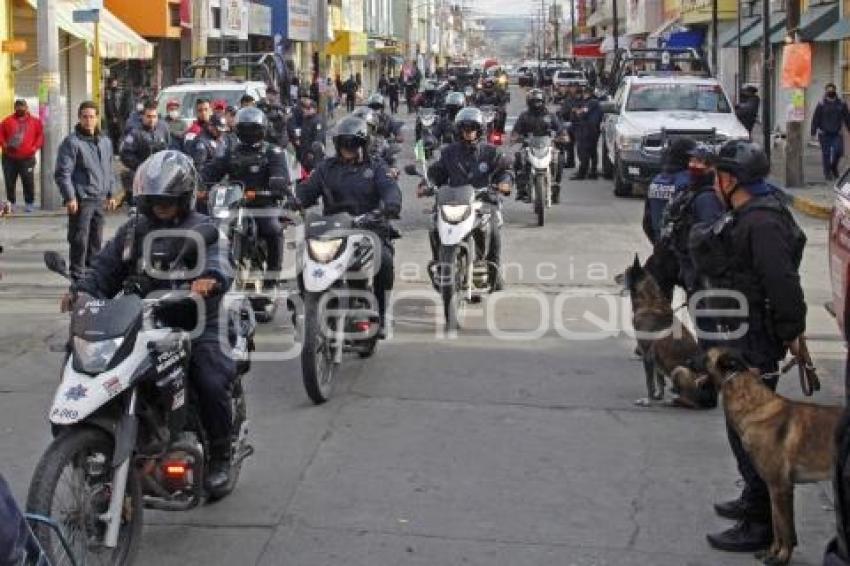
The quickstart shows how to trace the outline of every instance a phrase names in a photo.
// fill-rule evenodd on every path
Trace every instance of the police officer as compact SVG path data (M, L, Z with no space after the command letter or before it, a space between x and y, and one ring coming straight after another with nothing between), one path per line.
M465 98L462 92L451 92L446 97L442 112L431 131L439 142L445 144L449 144L455 141L456 137L456 133L454 125L454 120L459 111L465 106Z
M776 389L778 367L788 348L797 354L798 340L805 330L806 309L798 271L805 243L805 236L773 187L764 182L770 167L768 157L756 143L731 140L718 151L715 187L729 212L713 224L695 226L690 237L692 256L699 275L705 277L711 288L736 291L746 297L746 318L724 318L728 338L726 344L739 350L750 367L760 370L765 386ZM771 542L771 507L767 487L758 474L742 445L740 435L727 425L729 440L746 487L738 499L715 505L716 512L723 517L738 521L734 527L720 533L708 535L708 542L717 549L736 552L752 552L768 547Z
M216 183L226 176L232 181L242 182L246 190L271 191L275 195L271 198L258 198L251 207L271 211L275 209L279 200L291 197L290 182L284 153L281 148L266 141L267 121L264 113L257 107L249 107L238 110L236 120L236 135L239 143L234 147L229 148L223 155L208 162L203 169L202 178L207 183ZM277 214L259 214L255 218L259 235L266 243L268 250L267 273L264 287L268 289L276 288L282 264L283 246L283 230Z
M423 89L421 93L421 98L419 106L429 108L433 108L438 111L442 109L444 102L444 95L435 81L431 80L426 80L423 85Z
M321 197L325 215L343 212L356 216L382 209L386 218L398 218L401 210L402 198L398 184L388 174L386 166L378 160L370 159L368 152L370 138L367 124L360 118L349 116L339 122L333 141L337 155L321 161L311 176L296 188L298 199L305 208L315 205ZM380 267L373 281L381 320L380 338L385 336L385 318L387 295L392 290L394 281L394 250L389 234L383 234Z
M287 121L287 114L286 110L280 103L280 98L278 90L273 87L269 87L266 91L266 97L256 105L266 114L269 126L267 134L267 140L271 143L285 148L288 144L286 123Z
M543 136L553 134L561 137L565 131L563 125L556 115L547 110L543 91L539 89L531 89L526 96L527 110L519 116L512 132L511 140L514 144L520 139L530 135L537 136ZM530 180L528 165L523 158L523 154L520 150L515 155L514 167L517 178L517 200L525 200L529 199L528 186ZM552 203L559 203L560 184L555 174L552 178Z
M120 148L120 160L127 169L126 173L122 178L128 203L132 205L131 192L133 177L139 165L152 155L171 147L172 143L169 129L163 122L159 121L157 106L156 102L147 102L144 108L141 125L131 130L124 136Z
M497 110L496 118L494 121L494 128L500 132L504 132L506 117L505 106L507 102L507 98L501 90L497 88L495 79L491 77L486 77L482 83L482 89L476 94L474 102L477 106L490 105L494 106Z
M575 130L572 125L573 111L578 105L580 101L578 94L578 85L573 84L568 86L566 94L562 101L562 104L558 116L565 124L569 124L567 128L568 137L566 141L561 144L566 156L565 168L570 169L575 168Z
M581 100L573 109L573 117L572 124L579 161L579 168L576 174L572 176L571 180L598 179L598 143L603 115L599 102L593 95L593 89L588 85L584 87Z
M371 109L367 107L362 107L355 110L351 115L361 119L367 124L370 140L368 151L370 159L380 160L387 168L389 176L394 179L398 179L400 171L397 167L397 144L389 142L376 134L379 126L379 122L375 112Z
M301 97L299 104L301 112L299 116L293 116L289 121L287 127L289 140L295 148L296 156L300 163L307 171L311 171L315 168L317 163L324 155L324 147L326 140L325 128L321 116L317 114L316 104L310 97Z
M189 147L187 152L193 160L195 166L198 171L202 171L206 164L225 155L228 148L227 140L224 136L227 129L225 117L213 115L204 125L202 130Z
M401 141L401 129L404 123L392 119L385 111L385 104L384 95L377 93L373 93L367 101L367 107L374 111L378 122L378 126L376 134L388 140L392 139Z
M500 193L506 195L510 194L513 177L510 171L510 163L495 146L488 144L484 138L484 116L478 108L463 108L455 118L455 127L458 133L459 139L442 150L439 159L429 167L428 177L436 185L460 186L468 184L480 188L497 185ZM500 268L501 236L500 238L501 218L499 218L491 232L490 250L487 259L490 264L490 275L494 291L502 290L503 284ZM436 231L432 229L430 236L432 251L436 262L439 245ZM417 197L428 196L427 185L424 181L418 186ZM501 205L496 202L495 206L497 213Z
M198 177L191 160L179 151L167 150L154 155L139 166L134 186L134 197L140 214L138 218L121 226L114 237L92 260L92 267L75 285L75 290L100 298L112 297L120 291L125 280L132 277L138 279L145 292L170 290L183 283L190 283L192 292L203 297L205 304L204 332L192 343L189 376L197 393L201 419L210 437L210 464L205 478L207 486L213 493L226 487L229 481L231 458L231 387L236 374L235 360L223 351L220 342L219 315L222 298L232 284L232 265L226 248L214 243L206 247L205 262L199 278L189 281L175 281L168 279L148 277L141 268L143 244L146 236L158 230L193 230L211 220L193 211ZM175 257L185 244L185 239L179 238L172 244ZM72 293L63 296L62 308L67 311L72 305ZM125 256L125 248L131 252Z

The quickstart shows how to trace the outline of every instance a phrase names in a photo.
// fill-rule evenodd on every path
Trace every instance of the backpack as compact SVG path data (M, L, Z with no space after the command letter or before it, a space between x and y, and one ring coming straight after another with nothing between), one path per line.
M662 215L658 245L680 256L687 255L688 251L688 239L693 223L692 204L698 196L706 192L713 192L713 187L703 187L698 189L687 189L674 194L665 208Z

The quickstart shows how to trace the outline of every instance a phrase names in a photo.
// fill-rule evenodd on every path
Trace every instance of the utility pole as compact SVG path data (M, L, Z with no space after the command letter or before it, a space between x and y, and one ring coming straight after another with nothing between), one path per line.
M712 0L711 9L711 22L712 54L712 59L711 63L712 67L712 74L717 77L718 73L718 15L718 0Z
M771 132L772 128L771 103L771 71L770 67L771 57L770 30L770 17L769 0L761 0L762 6L762 26L763 30L762 39L762 83L761 88L762 94L762 116L763 138L763 147L769 160L771 157Z
M571 26L571 55L575 58L575 44L577 29L575 18L575 4L576 0L570 0Z
M432 66L431 62L432 52L432 30L433 26L432 17L432 11L431 0L426 0L427 8L427 31L426 35L427 39L426 60L426 67L425 72L426 76L432 76Z
M317 81L319 96L319 111L323 123L326 123L327 119L326 88L324 79L325 75L327 34L328 32L327 16L328 0L318 0L318 9L317 22L319 29L319 44L318 57L315 80Z
M791 187L802 187L804 183L803 161L803 117L802 121L787 121L786 126L787 137L785 147L785 185ZM796 32L799 26L800 16L800 5L799 0L786 0L786 36L792 36L794 41L797 41ZM797 90L799 95L805 96L805 89L792 89L792 99L793 97L793 90ZM797 118L800 116L789 116L789 118ZM806 106L803 102L803 111Z
M99 115L103 115L102 95L103 91L102 78L101 39L100 30L100 17L102 10L98 10L97 19L94 23L94 37L92 73L93 100L97 106Z
M59 33L56 16L57 4L54 0L38 0L37 16L39 85L39 113L44 126L44 141L41 151L40 194L42 210L56 210L60 204L53 178L56 158L62 132L60 101L59 43L58 39Z
M740 93L743 86L743 68L744 70L741 48L742 16L741 11L743 7L743 3L740 1L736 7L737 23L737 34L736 38L737 44L737 51L736 55L737 67L737 74L735 100L740 102Z
M561 57L560 42L559 34L560 32L560 26L558 10L557 0L553 0L552 9L553 14L554 38L555 44L554 48L556 57Z
M191 55L193 60L206 56L208 52L209 19L208 21L209 7L208 0L193 0L191 4L192 6L192 50Z
M615 55L619 49L619 41L618 37L619 33L618 24L618 0L608 0L612 2L613 34L613 45Z

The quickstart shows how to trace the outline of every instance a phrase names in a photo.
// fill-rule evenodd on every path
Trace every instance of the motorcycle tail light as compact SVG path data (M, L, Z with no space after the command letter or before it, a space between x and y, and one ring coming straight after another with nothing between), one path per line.
M499 132L495 132L495 131L490 134L490 143L493 145L502 145L503 141L503 137L501 133Z
M163 463L162 468L164 473L167 478L175 480L183 480L190 468L188 463L180 461L173 461L169 462Z

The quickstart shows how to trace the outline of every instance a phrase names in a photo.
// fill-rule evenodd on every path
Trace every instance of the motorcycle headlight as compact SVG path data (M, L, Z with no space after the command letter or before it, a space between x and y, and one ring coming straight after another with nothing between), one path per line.
M337 238L328 240L308 240L308 249L311 257L316 261L320 263L328 263L336 258L342 246L343 242L343 238Z
M426 127L430 127L434 124L435 118L434 116L430 116L428 117L423 117L421 120L423 126Z
M498 78L498 82L503 85L507 83L507 77L503 75Z
M469 215L471 208L469 205L464 204L460 205L442 205L440 210L445 221L451 223L460 223Z
M106 370L115 355L124 341L124 337L97 341L88 341L80 337L74 337L74 355L78 363L79 369L86 373L100 373Z

